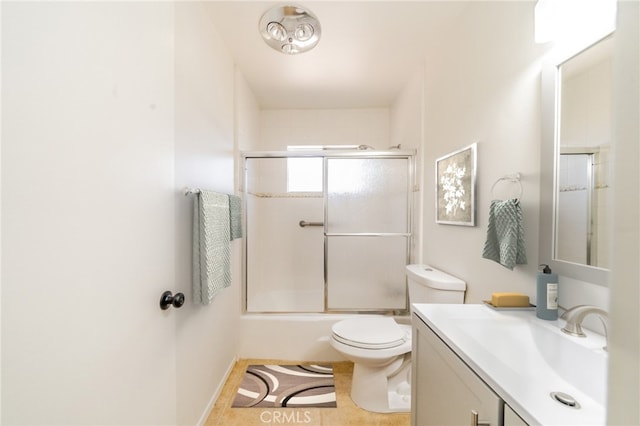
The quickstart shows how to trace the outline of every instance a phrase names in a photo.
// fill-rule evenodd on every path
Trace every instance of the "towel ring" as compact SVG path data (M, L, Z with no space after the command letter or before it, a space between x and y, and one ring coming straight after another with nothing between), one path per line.
M520 175L521 174L517 173L513 175L507 175L502 177L498 179L494 183L491 188L491 193L494 198L494 189L499 182L504 181L508 181L513 183L517 183L519 187L519 194L515 199L520 200L523 194L523 188L520 179Z

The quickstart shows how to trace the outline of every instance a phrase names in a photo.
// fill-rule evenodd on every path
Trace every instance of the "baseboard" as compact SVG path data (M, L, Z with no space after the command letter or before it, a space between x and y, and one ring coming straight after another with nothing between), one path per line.
M222 392L223 388L229 377L231 372L235 365L238 360L237 356L232 359L232 360L225 373L223 378L217 387L202 415L197 424L199 426L204 426L206 422L214 407L215 403Z

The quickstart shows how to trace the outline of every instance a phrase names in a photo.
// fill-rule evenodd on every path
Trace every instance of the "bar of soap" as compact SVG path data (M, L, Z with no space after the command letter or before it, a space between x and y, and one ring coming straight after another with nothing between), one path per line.
M491 304L495 307L530 307L529 296L525 295L521 293L493 293L492 295Z

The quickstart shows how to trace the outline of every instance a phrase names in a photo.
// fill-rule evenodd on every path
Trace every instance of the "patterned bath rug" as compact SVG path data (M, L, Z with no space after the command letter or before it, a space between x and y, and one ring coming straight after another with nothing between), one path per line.
M333 408L337 407L332 365L249 365L231 407L291 407L295 408L304 407L326 407Z

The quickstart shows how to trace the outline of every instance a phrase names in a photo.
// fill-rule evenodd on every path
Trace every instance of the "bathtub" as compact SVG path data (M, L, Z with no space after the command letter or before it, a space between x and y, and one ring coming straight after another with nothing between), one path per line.
M314 361L323 362L342 361L346 360L329 345L328 338L331 332L332 325L337 322L355 316L354 314L253 314L249 313L240 316L240 332L242 337L240 342L238 356L242 359L270 359L288 361ZM408 315L394 317L398 323L410 324L411 319Z

